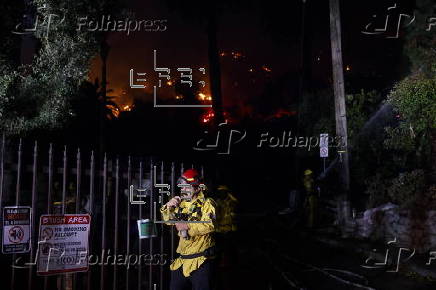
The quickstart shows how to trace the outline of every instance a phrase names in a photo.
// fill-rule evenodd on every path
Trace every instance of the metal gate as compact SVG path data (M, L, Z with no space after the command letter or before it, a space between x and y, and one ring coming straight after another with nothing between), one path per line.
M175 180L185 168L183 163L147 157L128 156L124 157L102 154L98 157L93 151L83 152L78 148L58 147L52 144L41 146L36 141L29 143L18 140L9 140L3 136L1 140L0 167L0 207L11 206L30 206L32 214L31 240L32 246L29 254L1 254L1 268L4 286L10 283L10 289L78 289L150 289L167 289L169 277L168 266L174 258L176 232L161 223L155 225L158 231L157 238L139 239L136 221L145 218L153 220L155 211L175 193ZM36 275L36 261L38 237L39 219L42 214L70 214L89 213L92 218L89 240L89 268L87 272L42 277ZM130 203L130 187L145 190L149 193L140 199L142 204ZM143 264L141 260L143 256L151 258L152 262ZM200 173L204 174L203 167L199 167ZM133 265L130 257L136 257ZM171 189L166 193L163 188Z

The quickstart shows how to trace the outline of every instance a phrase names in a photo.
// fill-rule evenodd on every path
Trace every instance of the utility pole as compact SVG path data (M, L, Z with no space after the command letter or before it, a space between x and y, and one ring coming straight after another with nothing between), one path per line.
M347 142L348 144L347 135L347 124L345 98L344 81L343 67L341 43L341 28L340 13L339 0L330 0L330 27L331 45L332 57L333 79L335 102L335 104L336 136L342 139L342 144L338 147L339 159L339 170L341 193L349 195L350 182L349 169L349 160Z

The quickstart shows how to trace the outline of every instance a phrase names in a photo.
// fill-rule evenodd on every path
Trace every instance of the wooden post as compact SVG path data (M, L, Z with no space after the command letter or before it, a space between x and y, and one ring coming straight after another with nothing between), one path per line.
M344 81L342 56L341 43L341 24L340 17L339 0L330 0L330 27L331 43L332 57L333 79L335 102L336 136L342 138L342 143L338 150L340 160L339 165L340 182L342 193L349 193L349 165L347 143L347 124L345 100Z

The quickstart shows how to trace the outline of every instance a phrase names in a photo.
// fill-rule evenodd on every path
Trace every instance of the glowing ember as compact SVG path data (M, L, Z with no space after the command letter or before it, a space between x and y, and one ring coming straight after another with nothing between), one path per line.
M244 56L241 52L237 51L228 52L228 53L224 51L223 51L218 54L222 57L228 56L227 55L236 60L236 59L240 59L244 57Z
M264 65L263 64L262 69L267 72L272 72L272 70L268 67Z
M106 115L108 119L112 119L112 117L118 118L120 114L120 111L118 107L114 105L109 104L105 106L110 110L110 113Z
M207 123L211 121L215 115L214 114L213 110L211 109L210 109L204 113L201 118L203 123Z
M204 93L199 93L198 96L200 101L211 101L212 99L213 98L209 95L205 95Z
M131 111L132 110L132 106L128 105L124 105L122 108L122 111Z
M276 113L265 118L265 120L278 119L285 117L290 117L296 115L296 111L288 111L283 109L279 109Z
M212 121L215 116L213 109L209 108L201 117L201 122L204 123L208 123ZM226 123L230 122L230 117L229 119L228 114L227 112L223 112L224 119Z
M346 71L351 71L351 66L347 65L346 67Z
M172 81L168 81L165 83L169 86L172 86L173 84L173 82Z
M231 53L233 58L235 59L239 59L243 57L242 53L238 52L233 52Z

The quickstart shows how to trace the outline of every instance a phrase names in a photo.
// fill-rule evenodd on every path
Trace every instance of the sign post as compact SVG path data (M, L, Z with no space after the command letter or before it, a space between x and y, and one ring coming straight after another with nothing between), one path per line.
M26 253L30 252L31 246L31 207L16 206L11 207L3 207L3 232L2 253L7 254Z
M325 166L326 162L326 158L327 158L329 153L328 144L328 134L326 133L322 133L324 134L320 134L320 140L319 144L320 148L320 157L323 158L323 172L325 175L325 170L326 170Z
M88 242L91 220L90 214L72 214L70 215L41 215L40 221L37 266L37 274L43 276L63 273L80 272L88 271Z

